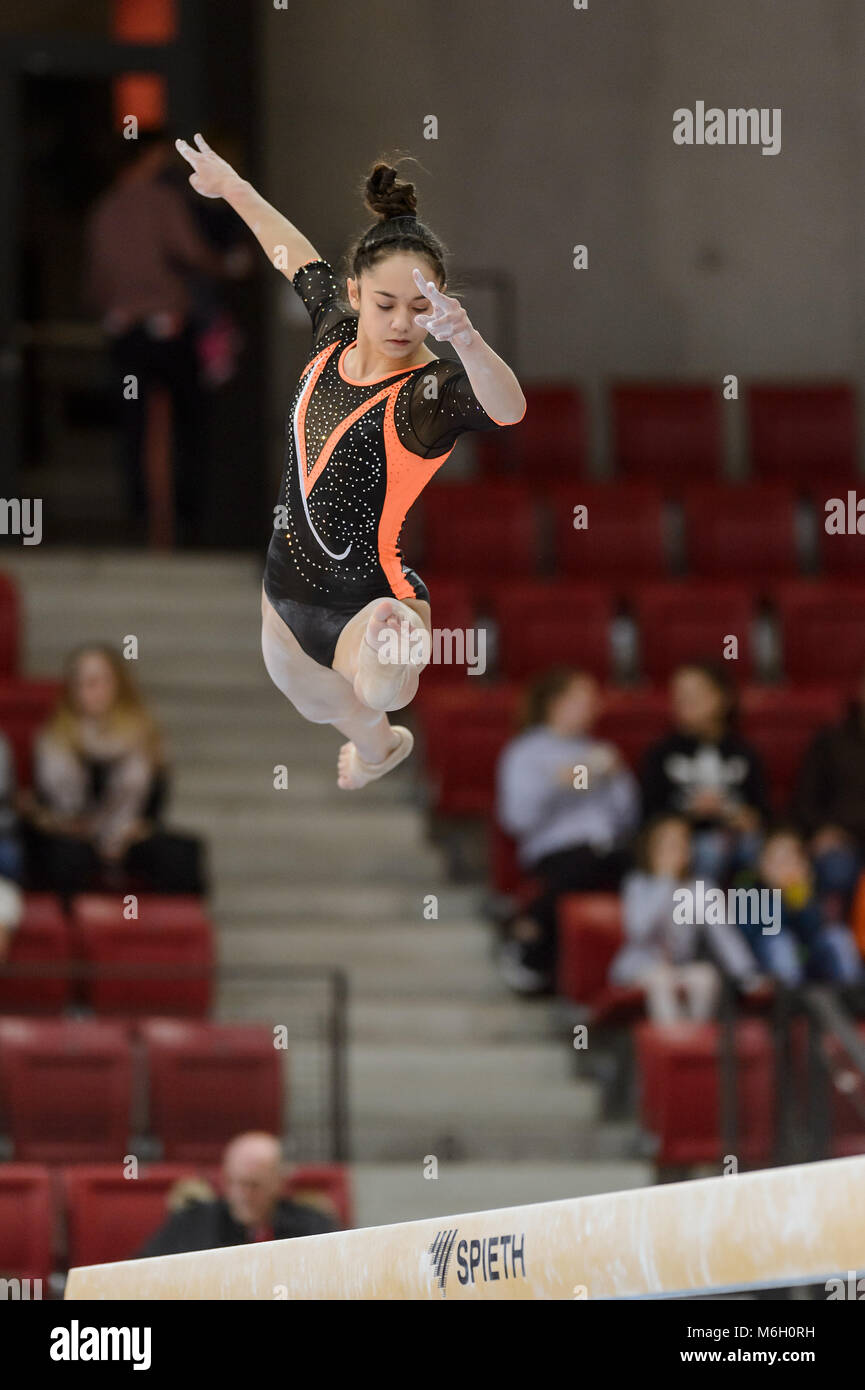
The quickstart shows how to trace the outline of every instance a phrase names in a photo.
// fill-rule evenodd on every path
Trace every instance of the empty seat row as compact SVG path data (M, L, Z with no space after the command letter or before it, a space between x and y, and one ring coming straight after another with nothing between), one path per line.
M619 382L611 386L606 406L610 424L610 460L616 476L677 485L698 477L721 480L724 468L724 411L730 409L717 383ZM746 445L751 476L764 481L780 480L806 486L818 472L826 479L852 479L857 471L859 440L858 404L854 387L846 382L752 383L743 386ZM585 477L589 468L590 436L587 401L579 388L570 384L523 387L528 409L518 427L476 437L483 473L491 478L511 469L537 483L563 477Z
M114 894L81 894L72 899L68 916L55 895L45 893L25 894L22 921L13 935L5 966L0 966L0 1012L58 1012L73 1003L103 1014L168 1014L205 1017L211 1006L214 957L214 930L201 901L193 896L142 894L133 900ZM89 977L75 974L78 966L100 972Z
M283 1133L284 1051L275 1048L273 1032L263 1025L202 1023L160 1018L130 1023L9 1017L0 1019L0 1114L16 1160L42 1162L109 1161L129 1152L130 1136L148 1132L159 1141L166 1160L215 1162L231 1136L250 1129Z
M486 593L504 574L536 576L544 566L543 551L551 550L550 565L558 576L627 584L663 578L682 568L695 577L731 579L760 583L794 577L814 567L801 534L795 491L784 485L692 486L683 491L681 509L682 545L676 543L677 515L658 487L638 484L618 485L579 482L539 492L537 484L495 481L488 484L444 482L427 489L405 531L405 551L426 571L465 578ZM865 537L856 531L856 512L849 509L847 488L837 497L820 477L811 482L816 565L827 577L854 578L861 574ZM827 502L834 498L844 505L836 511L845 530L827 529Z
M736 684L765 674L765 647L757 647L757 623L770 617L777 632L777 666L788 680L805 685L857 682L865 666L865 582L799 580L773 584L764 599L743 584L683 580L635 585L622 596L612 586L557 580L502 580L484 605L475 604L469 587L452 580L439 584L429 576L435 645L421 681L421 700L428 685L472 683L471 666L481 675L492 671L511 679L522 679L562 663L587 669L603 681L617 675L615 619L626 614L632 622L637 646L636 669L644 680L663 683L680 663L691 661L723 662ZM483 651L475 627L488 625L495 624L495 656L488 640Z
M434 810L442 816L488 816L494 805L496 766L503 747L518 731L518 718L524 696L523 688L512 681L486 685L468 679L462 686L432 688L414 705L423 738L423 754ZM842 706L838 691L830 687L806 688L747 686L740 694L740 728L763 758L773 803L779 812L788 804L803 753L817 730L835 720ZM670 707L666 691L651 688L643 690L608 689L604 692L603 711L595 730L596 736L613 742L633 769L638 769L646 748L670 730Z
M190 1178L203 1178L218 1193L222 1182L219 1170L211 1166L166 1163L142 1165L136 1170L124 1172L119 1162L109 1164L77 1165L54 1171L40 1164L0 1164L0 1269L4 1277L47 1281L53 1269L130 1259L167 1217L166 1200L177 1183ZM354 1223L348 1170L339 1164L300 1164L286 1175L284 1196L318 1206L345 1230Z

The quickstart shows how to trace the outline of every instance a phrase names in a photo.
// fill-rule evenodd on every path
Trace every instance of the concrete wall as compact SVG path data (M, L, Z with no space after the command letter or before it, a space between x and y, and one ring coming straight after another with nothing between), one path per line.
M454 269L495 268L516 277L518 345L510 360L523 380L574 376L590 390L596 409L596 457L603 456L601 389L611 375L689 376L839 374L863 380L865 178L865 4L850 0L590 0L584 13L569 2L375 0L351 7L342 0L293 1L287 10L268 10L260 25L264 191L331 258L369 221L355 190L366 165L379 152L396 148L416 154L430 173L420 175L420 213L452 248ZM782 108L782 149L765 157L758 147L676 147L672 112L700 101L709 106ZM272 387L275 421L300 358L299 330L276 318L273 332L279 367ZM589 271L573 270L570 248L581 241L589 247ZM424 116L438 116L438 140L423 139Z

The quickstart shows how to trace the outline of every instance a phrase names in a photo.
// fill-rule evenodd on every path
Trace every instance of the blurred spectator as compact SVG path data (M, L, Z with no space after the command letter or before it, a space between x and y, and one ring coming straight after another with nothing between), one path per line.
M179 1207L137 1253L138 1258L228 1247L252 1242L284 1239L326 1232L335 1229L334 1223L313 1206L293 1201L282 1196L285 1176L278 1139L266 1133L250 1133L238 1136L229 1143L223 1157L223 1197L191 1201Z
M725 882L731 873L754 862L759 846L759 829L768 812L768 801L761 762L755 750L735 733L735 694L726 672L703 663L681 665L673 674L670 687L674 730L646 750L641 775L644 816L648 819L670 812L686 816L694 832L693 866L696 877Z
M0 878L0 965L8 953L12 935L20 923L23 912L23 896L17 884L8 879Z
M170 395L175 436L175 492L178 519L191 539L202 518L207 475L204 402L199 372L192 294L183 268L213 277L248 273L248 261L242 266L208 246L190 212L185 196L164 177L175 152L164 131L142 131L136 141L121 140L122 165L112 185L95 204L88 223L88 298L99 313L110 342L125 459L129 513L136 520L147 516L143 453L149 398L154 386L163 386ZM129 378L138 385L131 392Z
M197 839L161 830L159 818L166 798L169 769L161 734L137 691L125 661L109 647L97 644L79 648L67 658L64 689L56 712L35 742L33 790L21 803L28 826L31 886L73 894L95 886L121 888L129 882L159 893L204 893L201 847Z
M530 992L548 987L555 967L556 902L564 892L616 890L630 862L628 843L639 816L637 784L615 747L592 737L591 732L601 712L601 696L597 682L589 673L558 667L535 680L528 693L523 732L503 749L497 771L497 814L502 827L517 839L518 859L524 871L542 881L542 892L526 909L509 921L501 958L503 973L513 989Z
M851 702L843 720L818 732L805 754L797 781L792 810L797 825L808 839L815 867L817 891L829 918L848 917L853 890L863 866L865 854L865 675L863 672L856 698Z
M23 871L23 849L19 833L18 818L16 809L17 795L14 757L9 741L0 733L0 877L20 883Z
M824 923L815 889L814 874L801 837L794 827L778 827L767 836L760 852L755 874L744 873L737 878L737 885L780 891L780 931L765 932L765 921L740 920L739 925L762 968L769 974L792 988L807 980L855 983L863 980L863 966L851 930L841 922ZM777 925L774 917L769 926Z
M648 824L640 839L639 868L626 876L623 885L623 915L626 941L612 963L608 979L617 986L640 986L645 990L648 1015L653 1022L668 1023L683 1019L708 1022L716 1013L721 987L721 973L713 960L700 958L703 942L726 974L748 993L762 986L757 962L737 928L726 923L700 924L680 920L683 915L673 896L677 889L689 889L695 902L696 887L691 868L691 829L684 817L668 815Z

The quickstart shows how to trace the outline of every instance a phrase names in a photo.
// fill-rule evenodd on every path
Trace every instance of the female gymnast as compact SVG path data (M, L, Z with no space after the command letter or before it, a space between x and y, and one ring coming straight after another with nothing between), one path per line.
M268 203L196 134L197 149L178 139L177 149L193 168L189 184L203 196L223 198L252 230L273 265L289 278L311 316L313 333L311 352L293 396L287 418L285 464L280 501L267 555L262 592L262 651L266 669L277 687L309 722L331 724L350 740L340 748L338 787L355 790L390 771L410 754L414 738L406 727L390 724L386 714L409 705L417 690L421 663L391 661L396 633L401 656L418 647L411 633L422 626L431 635L430 595L423 581L403 560L398 539L407 512L464 432L515 424L524 417L526 402L514 373L481 338L458 300L445 294L444 247L417 217L414 185L399 180L390 165L376 162L366 182L365 205L380 219L358 240L349 256L346 286L351 311L340 302L340 284L333 269L301 232ZM426 334L453 344L461 361L436 357L424 344Z

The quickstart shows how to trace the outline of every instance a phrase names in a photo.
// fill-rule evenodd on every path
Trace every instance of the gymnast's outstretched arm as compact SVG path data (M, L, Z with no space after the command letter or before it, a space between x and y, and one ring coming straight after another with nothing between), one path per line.
M464 307L459 300L440 291L433 281L427 281L419 268L414 267L413 277L418 287L428 298L432 306L432 313L415 315L415 322L423 327L438 341L451 341L461 360L476 398L486 413L500 425L519 423L526 411L526 401L515 374L484 340L471 323Z
M191 186L204 197L221 197L233 208L254 234L273 265L290 279L304 262L321 257L315 247L290 221L269 203L223 159L210 148L200 134L195 134L196 150L180 138L175 142L177 150L193 168L189 181Z

